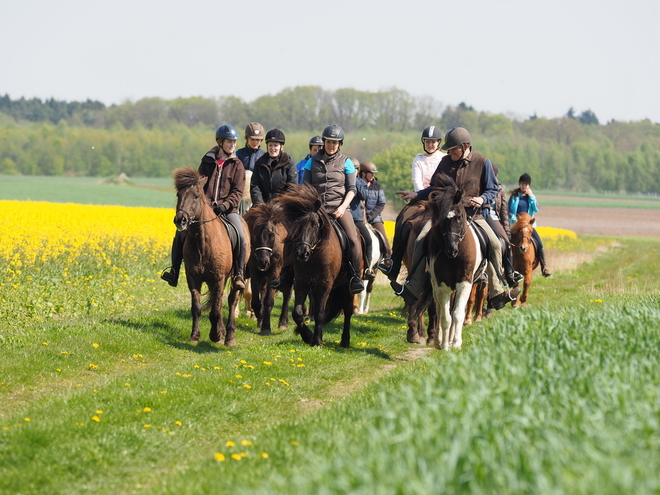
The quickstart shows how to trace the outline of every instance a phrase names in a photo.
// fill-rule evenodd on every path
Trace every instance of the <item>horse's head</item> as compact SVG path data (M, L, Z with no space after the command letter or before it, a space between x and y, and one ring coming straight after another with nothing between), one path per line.
M307 221L301 222L300 236L296 245L296 258L300 261L308 261L317 245L319 244L321 231L324 225L323 218L320 214L309 214Z
M462 201L463 195L462 191L452 185L445 188L432 192L429 197L429 200L434 212L434 224L439 227L439 230L442 237L444 248L443 253L450 258L455 258L459 253L459 246L466 234L468 229L466 214Z
M521 213L516 216L517 220L511 229L511 240L513 245L517 246L521 253L525 254L529 249L535 221L535 219L526 213Z
M184 167L174 171L174 180L177 191L177 199L176 214L174 218L174 222L178 231L185 231L195 220L199 220L202 216L202 212L205 205L204 185L206 184L207 177L199 175L197 171L189 167Z
M262 271L266 271L270 268L273 256L281 256L283 247L282 244L286 233L286 229L280 220L281 216L279 205L272 203L262 203L251 208L245 213L244 218L248 225L249 229L254 258L256 261L258 270Z

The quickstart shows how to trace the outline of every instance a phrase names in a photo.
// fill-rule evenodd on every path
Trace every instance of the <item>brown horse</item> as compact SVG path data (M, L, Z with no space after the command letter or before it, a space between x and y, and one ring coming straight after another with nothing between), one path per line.
M431 193L429 197L429 205L432 211L432 223L428 235L429 271L431 275L431 286L436 307L440 313L440 322L442 329L442 341L438 333L434 341L435 348L446 350L451 348L460 349L462 345L462 329L466 314L466 305L471 293L475 275L486 267L482 262L482 255L476 235L472 230L463 203L463 193L449 176L441 174L436 183L442 184L442 188ZM422 295L420 302L424 300Z
M405 302L403 313L407 315L407 340L409 343L426 344L433 342L438 330L438 320L435 303L432 299L429 299L427 304L423 306L411 306ZM404 222L410 222L410 230L403 258L403 264L409 272L412 268L412 261L415 242L420 232L430 217L431 212L427 207L427 201L414 203L415 213L407 217L405 210L401 211L397 220L397 228L399 228L400 216ZM426 335L425 332L425 321L424 314L428 310L428 325Z
M524 275L523 290L514 303L512 307L517 307L521 305L525 306L532 283L532 274L534 269L540 264L536 256L536 249L535 245L532 241L532 233L534 228L535 218L531 217L528 213L521 213L517 215L517 221L511 226L511 241L514 247L513 252L513 261L514 269Z
M271 335L271 330L270 318L274 302L276 290L270 286L270 281L279 279L284 262L284 240L287 234L286 228L278 219L278 207L273 203L262 203L249 209L245 214L244 218L248 225L251 236L252 251L248 260L252 289L252 307L256 316L261 335ZM291 295L291 285L279 287L283 294L283 302L278 327L286 330L288 323L288 308Z
M350 322L353 311L353 298L349 289L349 277L342 265L342 251L340 241L333 226L333 221L325 211L317 192L307 185L291 187L274 201L282 207L283 220L289 229L285 244L289 244L290 262L293 267L295 283L295 302L293 317L297 325L296 332L300 333L304 342L313 346L320 346L323 342L323 326L338 316L343 309L344 322L340 345L345 348L350 347ZM308 295L310 299L310 314L314 321L314 334L305 323L304 314L304 304ZM363 268L359 266L360 274Z
M174 180L178 198L174 222L180 235L184 235L183 251L187 282L191 295L192 330L190 340L197 343L200 337L199 322L202 310L201 299L202 282L207 284L209 290L207 306L210 310L209 318L211 322L210 339L214 342L224 341L227 346L235 346L235 311L241 291L231 289L228 297L229 309L226 331L222 320L222 304L225 282L232 272L232 248L227 228L207 203L203 188L208 178L200 175L197 171L189 167L184 167L174 171ZM246 251L249 252L249 238L246 231Z

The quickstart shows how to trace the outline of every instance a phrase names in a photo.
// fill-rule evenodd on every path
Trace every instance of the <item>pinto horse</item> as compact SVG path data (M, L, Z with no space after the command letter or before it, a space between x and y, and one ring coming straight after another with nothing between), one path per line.
M344 322L340 345L345 348L350 347L350 322L353 311L353 299L349 287L349 276L342 264L342 248L331 218L325 211L317 192L307 185L289 187L283 194L274 200L281 208L283 222L287 225L288 234L284 244L289 246L290 262L293 267L295 283L295 301L293 317L297 325L296 332L300 334L304 342L313 346L320 346L323 342L323 326L338 316L343 309ZM314 332L305 324L304 304L308 295L310 299L310 315L314 321Z
M462 329L466 314L466 306L472 290L473 282L478 271L482 269L482 256L478 240L470 225L463 203L463 193L449 176L442 174L438 183L442 186L439 190L432 192L429 198L429 205L432 211L432 225L428 235L428 251L430 258L429 269L431 276L431 285L436 306L440 312L440 322L442 329L442 342L438 331L434 340L434 346L439 349L447 350L451 348L460 349L462 345Z
M532 239L532 233L534 228L535 218L531 217L528 213L521 213L516 215L517 221L511 226L511 241L514 247L513 252L513 265L515 270L523 274L524 278L523 290L513 304L513 308L521 305L525 306L532 283L532 278L533 270L540 264L536 257L536 247Z
M211 323L210 340L217 343L223 340L226 346L235 346L235 311L241 291L231 289L228 296L229 310L226 331L222 319L222 304L225 282L232 272L233 258L231 242L226 227L208 204L203 189L207 179L189 166L174 170L174 180L177 193L177 204L174 222L180 235L184 235L183 252L188 287L191 293L192 330L190 340L198 343L200 336L199 322L202 310L201 297L202 282L207 284L209 291L206 307L210 309L209 319ZM246 251L249 252L249 238L246 231Z
M376 231L370 224L367 224L367 230L371 239L372 246L371 253L365 254L365 264L372 272L368 276L366 268L362 278L365 289L359 295L357 307L357 314L368 314L369 311L371 295L375 281L377 270L377 266L383 256L381 248L380 240ZM366 247L366 240L362 247Z
M284 240L287 234L286 228L278 219L278 207L273 203L262 203L249 209L244 216L250 230L252 250L248 261L248 265L252 282L252 307L256 316L261 335L271 335L270 317L274 304L276 290L270 286L270 281L279 279L284 263ZM283 301L278 328L285 329L288 324L288 309L291 296L291 285L281 288L283 295Z

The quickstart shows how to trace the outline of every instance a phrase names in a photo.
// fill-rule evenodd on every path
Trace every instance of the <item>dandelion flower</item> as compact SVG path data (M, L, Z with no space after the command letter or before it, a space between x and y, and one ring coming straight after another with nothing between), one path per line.
M96 422L100 422L100 418L99 417L95 415L96 416L92 416L91 419Z
M31 419L27 417L25 418L24 419L25 422L30 422L31 420Z
M264 361L263 364L268 365L268 366L272 365L272 362Z
M235 446L235 443L232 441L227 441L226 444L227 447L231 447Z
M46 346L50 345L46 342L42 342L42 345Z
M236 375L235 377L240 379L241 377L242 379L242 375Z
M125 386L130 386L130 383L126 382L128 383L124 383Z
M98 348L99 346L99 344L97 343L95 343L91 345L95 348Z
M182 424L182 422L180 421L175 421L174 424L178 426L181 426Z
M247 389L252 389L252 386L248 384L243 384L243 387Z
M143 412L147 412L147 413L152 411L150 407L145 407L143 410Z
M243 364L247 364L247 361L245 360L241 360L240 363Z
M243 458L242 457L240 454L233 454L231 455L232 459L239 461Z
M299 445L297 441L294 440L294 441L289 442L292 444L290 445L297 446Z
M148 428L147 429L151 427L151 425L149 424L144 424L144 428Z
M225 461L226 458L224 454L220 453L215 453L214 455L214 459L217 461L221 462Z
M242 440L241 443L241 445L246 446L252 445L252 441L246 440Z
M103 414L103 411L101 410L96 410L95 413L98 414Z
M261 452L259 455L260 458L264 459L268 459L269 457L269 455L265 452Z

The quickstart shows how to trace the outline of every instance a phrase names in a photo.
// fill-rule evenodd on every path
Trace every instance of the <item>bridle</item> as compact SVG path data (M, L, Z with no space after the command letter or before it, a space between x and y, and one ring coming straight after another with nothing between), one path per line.
M463 233L451 232L443 232L443 238L446 236L458 236L458 243L462 242L462 241L469 230L475 216L479 210L475 209L474 213L466 220L466 224L462 232Z
M184 213L186 217L188 220L189 225L198 224L202 224L210 222L215 220L219 218L219 216L216 216L210 219L206 220L196 220L194 215L183 209L179 208L176 211L176 213L180 212Z

